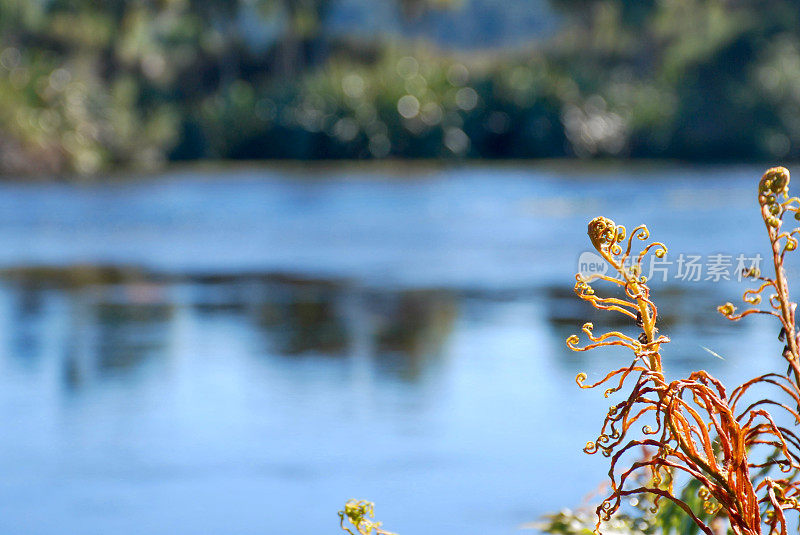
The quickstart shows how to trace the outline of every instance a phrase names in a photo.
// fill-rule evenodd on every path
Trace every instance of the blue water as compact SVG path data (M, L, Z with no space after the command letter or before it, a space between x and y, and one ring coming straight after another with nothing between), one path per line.
M335 533L338 511L349 497L371 499L386 527L403 535L511 534L546 512L576 506L605 479L606 458L583 455L581 447L595 436L609 403L599 391L579 391L573 379L581 370L593 377L628 360L623 352L570 353L563 342L590 314L570 295L579 254L587 250L586 221L601 213L630 226L647 221L655 238L668 242L672 254L767 254L753 190L761 169L754 167L536 167L427 169L255 169L184 171L134 180L112 178L85 185L0 183L0 532L20 534L266 534ZM676 376L701 367L732 383L768 367L780 350L776 325L759 318L733 325L713 315L714 307L742 292L737 282L689 282L672 279L652 284L671 343L665 352L666 366ZM700 347L709 347L726 359L712 357Z

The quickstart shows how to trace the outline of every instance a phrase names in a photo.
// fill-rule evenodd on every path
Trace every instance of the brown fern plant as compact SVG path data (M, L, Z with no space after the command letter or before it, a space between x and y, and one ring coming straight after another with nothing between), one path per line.
M781 231L783 215L791 213L800 220L800 199L788 196L789 172L781 167L768 170L759 183L758 199L773 251L774 278L765 278L754 268L744 274L760 283L758 288L744 292L743 299L751 307L739 314L730 302L718 308L731 321L755 313L775 316L781 323L781 339L787 341L781 356L790 364L787 373L770 373L753 378L729 392L722 383L703 370L694 372L684 379L668 380L662 367L661 346L670 340L657 332L658 311L642 271L642 262L649 253L662 258L668 249L660 242L648 243L649 233L644 224L633 229L628 236L625 228L602 216L589 222L588 233L593 246L612 268L612 274L576 275L575 293L596 308L626 315L642 332L635 338L616 331L596 335L590 322L581 329L590 342L582 347L576 334L567 339L567 345L576 352L604 346L624 346L634 354L631 364L612 371L594 384L585 384L587 374L580 373L575 380L584 389L607 384L606 397L632 382L632 389L626 400L610 407L597 440L588 443L583 451L610 456L611 493L597 509L597 528L620 509L624 497L648 493L657 507L661 499L672 500L708 535L715 533L700 517L726 517L734 534L787 533L787 510L800 511L800 485L794 479L800 469L800 438L769 411L784 411L795 423L800 422L800 365L794 303L790 301L783 263L786 252L797 248L800 229ZM704 516L679 498L673 485L682 474L700 482ZM646 447L651 453L622 469L624 454ZM617 292L601 298L591 284L604 282ZM769 309L755 309L767 288ZM764 387L774 388L775 396L758 398ZM637 438L629 437L647 420ZM637 254L633 250L640 241L642 246Z

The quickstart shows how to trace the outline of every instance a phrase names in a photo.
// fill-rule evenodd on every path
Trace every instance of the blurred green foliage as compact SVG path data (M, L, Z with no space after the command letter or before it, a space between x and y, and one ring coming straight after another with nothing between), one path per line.
M610 534L647 535L697 535L701 533L698 525L679 507L673 502L662 498L656 511L652 499L637 497L631 499L625 513L617 514L610 520L602 523L600 532ZM531 526L545 533L568 535L592 535L595 531L597 516L594 511L565 509L559 512L547 515L540 521ZM703 501L700 496L701 486L698 481L692 480L687 483L680 492L679 498L687 504L695 511L703 512ZM713 521L713 514L701 513L700 518L706 522Z
M784 0L637 0L550 0L562 20L559 31L523 50L448 51L398 38L359 40L328 30L332 0L0 0L0 172L94 172L114 167L152 167L168 160L281 158L302 159L378 158L666 157L688 159L768 159L800 157L800 1ZM468 9L468 1L398 0L398 16L422 17L427 10Z

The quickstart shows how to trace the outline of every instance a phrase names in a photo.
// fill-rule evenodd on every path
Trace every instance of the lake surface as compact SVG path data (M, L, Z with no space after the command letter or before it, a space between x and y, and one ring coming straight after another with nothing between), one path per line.
M600 213L631 227L647 221L654 238L668 243L671 254L767 255L765 233L756 208L755 189L761 167L643 167L611 168L529 167L373 170L353 169L182 171L145 179L80 185L2 182L0 194L0 532L20 534L265 534L336 533L338 511L349 497L373 499L386 528L404 535L510 534L549 511L576 506L605 479L607 459L580 451L595 436L610 402L598 391L579 391L573 379L582 370L592 378L629 361L621 351L571 353L563 342L587 319L604 322L571 294L579 256L589 247L585 222ZM735 281L683 281L670 274L652 285L663 319L661 331L673 339L663 353L668 371L676 376L701 367L731 383L768 368L780 351L776 325L759 317L733 325L714 314L716 305L736 298L745 287Z

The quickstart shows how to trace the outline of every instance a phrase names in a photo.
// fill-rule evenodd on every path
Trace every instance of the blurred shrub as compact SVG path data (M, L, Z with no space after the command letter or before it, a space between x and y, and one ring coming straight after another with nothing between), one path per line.
M209 113L200 115L191 128L202 131L220 131L224 124L236 124L239 130L232 136L225 136L212 145L211 152L238 158L277 158L316 159L401 157L420 158L472 156L486 158L560 155L564 153L563 131L559 124L559 104L555 86L542 61L533 60L504 66L467 65L457 60L420 51L411 54L389 49L372 64L358 64L346 57L335 56L322 68L308 74L296 83L276 85L261 91L245 85L238 98L226 95L221 106L209 106Z
M602 533L613 534L646 535L696 535L701 532L698 526L682 509L672 502L662 501L655 513L652 499L640 496L631 498L624 513L617 514L611 519L602 523L601 528ZM545 515L542 520L529 526L547 533L569 535L590 535L596 532L597 515L594 510L580 509L576 510L564 509L556 513ZM703 511L703 501L700 496L701 486L697 481L688 481L679 494L680 499L695 511ZM702 512L699 518L709 523L712 519L712 515Z
M0 1L0 172L94 172L111 167L151 167L164 161L206 158L272 158L317 159L405 157L411 158L666 157L689 159L800 158L800 2L787 0L628 2L620 0L550 0L562 20L559 31L526 49L447 53L432 47L384 38L380 41L350 40L328 29L329 0L168 0L125 2L121 0L53 0L46 2ZM419 13L436 0L398 0L398 13Z

